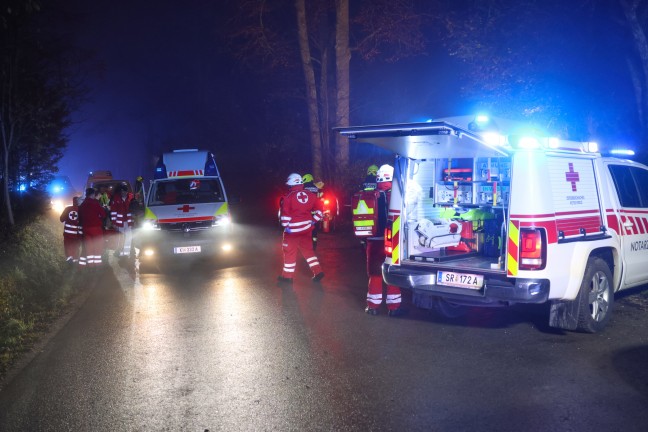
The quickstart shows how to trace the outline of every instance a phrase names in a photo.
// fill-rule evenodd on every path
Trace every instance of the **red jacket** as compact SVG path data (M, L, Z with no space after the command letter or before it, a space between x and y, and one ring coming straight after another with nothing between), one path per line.
M89 228L103 228L103 221L106 216L106 212L97 199L87 197L81 204L78 211L80 224L84 229Z
M288 195L284 197L281 209L281 225L285 228L287 233L302 233L312 231L313 227L312 221L317 222L322 219L322 204L315 194L304 189L303 185L292 186Z
M133 195L129 192L124 200L121 193L116 193L113 197L110 207L111 213L111 221L115 227L133 226L133 219L130 207Z
M82 228L79 223L79 217L78 206L71 205L71 206L66 207L60 216L60 221L64 223L64 237L73 238L78 237L82 235Z

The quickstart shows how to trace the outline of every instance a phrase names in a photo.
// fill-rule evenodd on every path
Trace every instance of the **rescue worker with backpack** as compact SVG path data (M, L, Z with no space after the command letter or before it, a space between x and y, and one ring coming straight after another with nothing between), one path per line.
M367 171L367 175L361 187L362 190L372 190L376 189L376 178L378 170L378 165L373 164L368 167Z
M366 313L370 315L377 315L383 300L383 280L381 266L385 259L384 242L384 232L387 225L388 208L391 192L394 168L389 165L382 165L376 174L376 188L372 190L363 190L354 195L353 204L354 232L366 240L366 256L367 272L369 279L368 285ZM394 317L402 315L404 311L401 307L401 293L400 288L387 284L385 301L389 316Z
M115 255L120 257L128 257L131 255L132 229L134 222L131 205L134 197L132 193L128 192L128 186L125 184L120 184L116 189L110 203L110 212L111 222L118 232L118 237L117 246L115 251Z
M103 222L106 217L106 212L98 200L100 196L97 190L89 187L86 191L86 196L83 202L79 206L79 219L83 232L83 251L79 261L80 266L97 267L101 265L104 248L103 230L104 230Z
M319 200L320 189L314 181L313 175L309 174L303 174L302 181L304 186L304 190L311 192L316 195ZM318 225L317 223L313 225L312 236L313 250L316 250L317 246L318 236Z
M79 205L80 197L75 196L73 199L72 205L66 207L60 216L60 220L64 225L63 239L64 243L64 250L66 257L66 262L69 264L75 264L79 262L83 231L79 221Z
M283 268L282 273L278 278L278 284L292 287L298 251L304 256L313 274L313 281L318 282L324 277L324 273L314 252L311 236L311 232L314 226L322 217L321 203L315 194L304 189L301 176L295 172L288 176L286 184L289 188L289 192L282 200L280 212L280 218L281 224L284 229L282 245L283 253Z

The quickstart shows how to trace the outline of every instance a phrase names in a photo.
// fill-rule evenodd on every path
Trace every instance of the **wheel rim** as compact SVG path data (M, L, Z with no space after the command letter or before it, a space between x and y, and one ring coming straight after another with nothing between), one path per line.
M601 322L607 315L609 307L609 301L611 293L609 281L604 272L597 272L593 277L591 283L591 289L589 295L589 307L591 316L595 322Z

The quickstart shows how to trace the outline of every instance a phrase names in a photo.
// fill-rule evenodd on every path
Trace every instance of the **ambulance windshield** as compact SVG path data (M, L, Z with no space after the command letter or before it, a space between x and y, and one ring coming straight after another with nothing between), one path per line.
M220 181L218 179L192 178L182 178L155 182L152 187L149 197L149 206L173 205L178 204L192 204L222 202L224 201L224 196L222 190Z

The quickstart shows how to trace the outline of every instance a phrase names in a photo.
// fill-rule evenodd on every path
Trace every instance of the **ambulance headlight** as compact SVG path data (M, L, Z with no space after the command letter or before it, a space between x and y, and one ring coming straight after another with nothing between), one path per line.
M159 228L157 224L157 221L148 219L150 220L144 220L143 224L142 225L142 229L146 231L158 230Z
M229 215L219 215L215 216L213 221L212 226L227 226L231 223L231 219Z
M55 199L51 201L51 206L52 210L58 213L62 213L65 208L65 205L62 199Z

